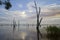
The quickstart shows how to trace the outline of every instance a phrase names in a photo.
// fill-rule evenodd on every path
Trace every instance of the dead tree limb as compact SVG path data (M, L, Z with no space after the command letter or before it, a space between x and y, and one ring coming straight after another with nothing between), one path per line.
M38 9L36 2L35 0L34 2L37 15L37 28L36 26L37 32L37 40L39 40L39 33L42 38L42 35L39 29L39 25L41 28L41 25L42 17L39 22L40 10L40 6L39 8L39 12Z

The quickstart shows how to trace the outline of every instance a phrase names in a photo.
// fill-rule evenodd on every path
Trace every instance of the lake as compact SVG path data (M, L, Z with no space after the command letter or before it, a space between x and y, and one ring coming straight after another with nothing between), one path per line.
M16 26L13 30L13 26L11 25L7 25L3 26L5 25L0 25L0 40L37 40L37 39L36 26L37 25L22 25ZM48 25L41 25L43 26L39 29L43 29L41 31L45 32L44 29L41 28L43 28L47 26ZM41 38L40 37L40 39L41 39Z
M8 26L4 25L6 26L2 25L4 26L0 26L0 40L37 40L36 34L36 30L35 27L32 27L28 26L30 27L26 26L16 26L14 30L13 27L14 26Z

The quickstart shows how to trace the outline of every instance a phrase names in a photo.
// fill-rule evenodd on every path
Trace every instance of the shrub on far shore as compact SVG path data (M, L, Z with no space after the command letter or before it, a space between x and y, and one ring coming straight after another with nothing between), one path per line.
M46 28L47 34L47 38L51 39L52 40L54 39L55 40L59 39L60 35L60 28L56 26L50 26L52 25L46 27L48 28Z

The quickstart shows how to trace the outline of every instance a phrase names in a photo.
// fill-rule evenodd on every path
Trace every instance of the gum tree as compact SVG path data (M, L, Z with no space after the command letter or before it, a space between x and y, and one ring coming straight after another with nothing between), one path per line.
M4 2L1 0L0 1L0 5L5 5L5 9L7 9L7 10L11 8L12 6L10 2L10 0L5 0Z

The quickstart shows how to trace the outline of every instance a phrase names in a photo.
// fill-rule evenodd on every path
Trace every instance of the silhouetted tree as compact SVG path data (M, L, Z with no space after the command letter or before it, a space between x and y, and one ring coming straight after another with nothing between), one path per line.
M13 22L13 33L15 31L16 27L16 22L14 17Z
M2 1L0 0L0 5L2 5Z
M2 0L0 0L0 5L5 5L5 9L7 9L7 10L11 8L12 6L10 2L10 0L5 0L5 2L2 2Z
M40 12L40 8L39 6L39 10L36 3L36 1L34 1L35 7L34 8L36 9L37 17L37 28L36 26L37 32L37 40L39 40L39 33L42 38L42 35L39 29L39 25L41 28L41 22L43 18L42 17L39 21Z

